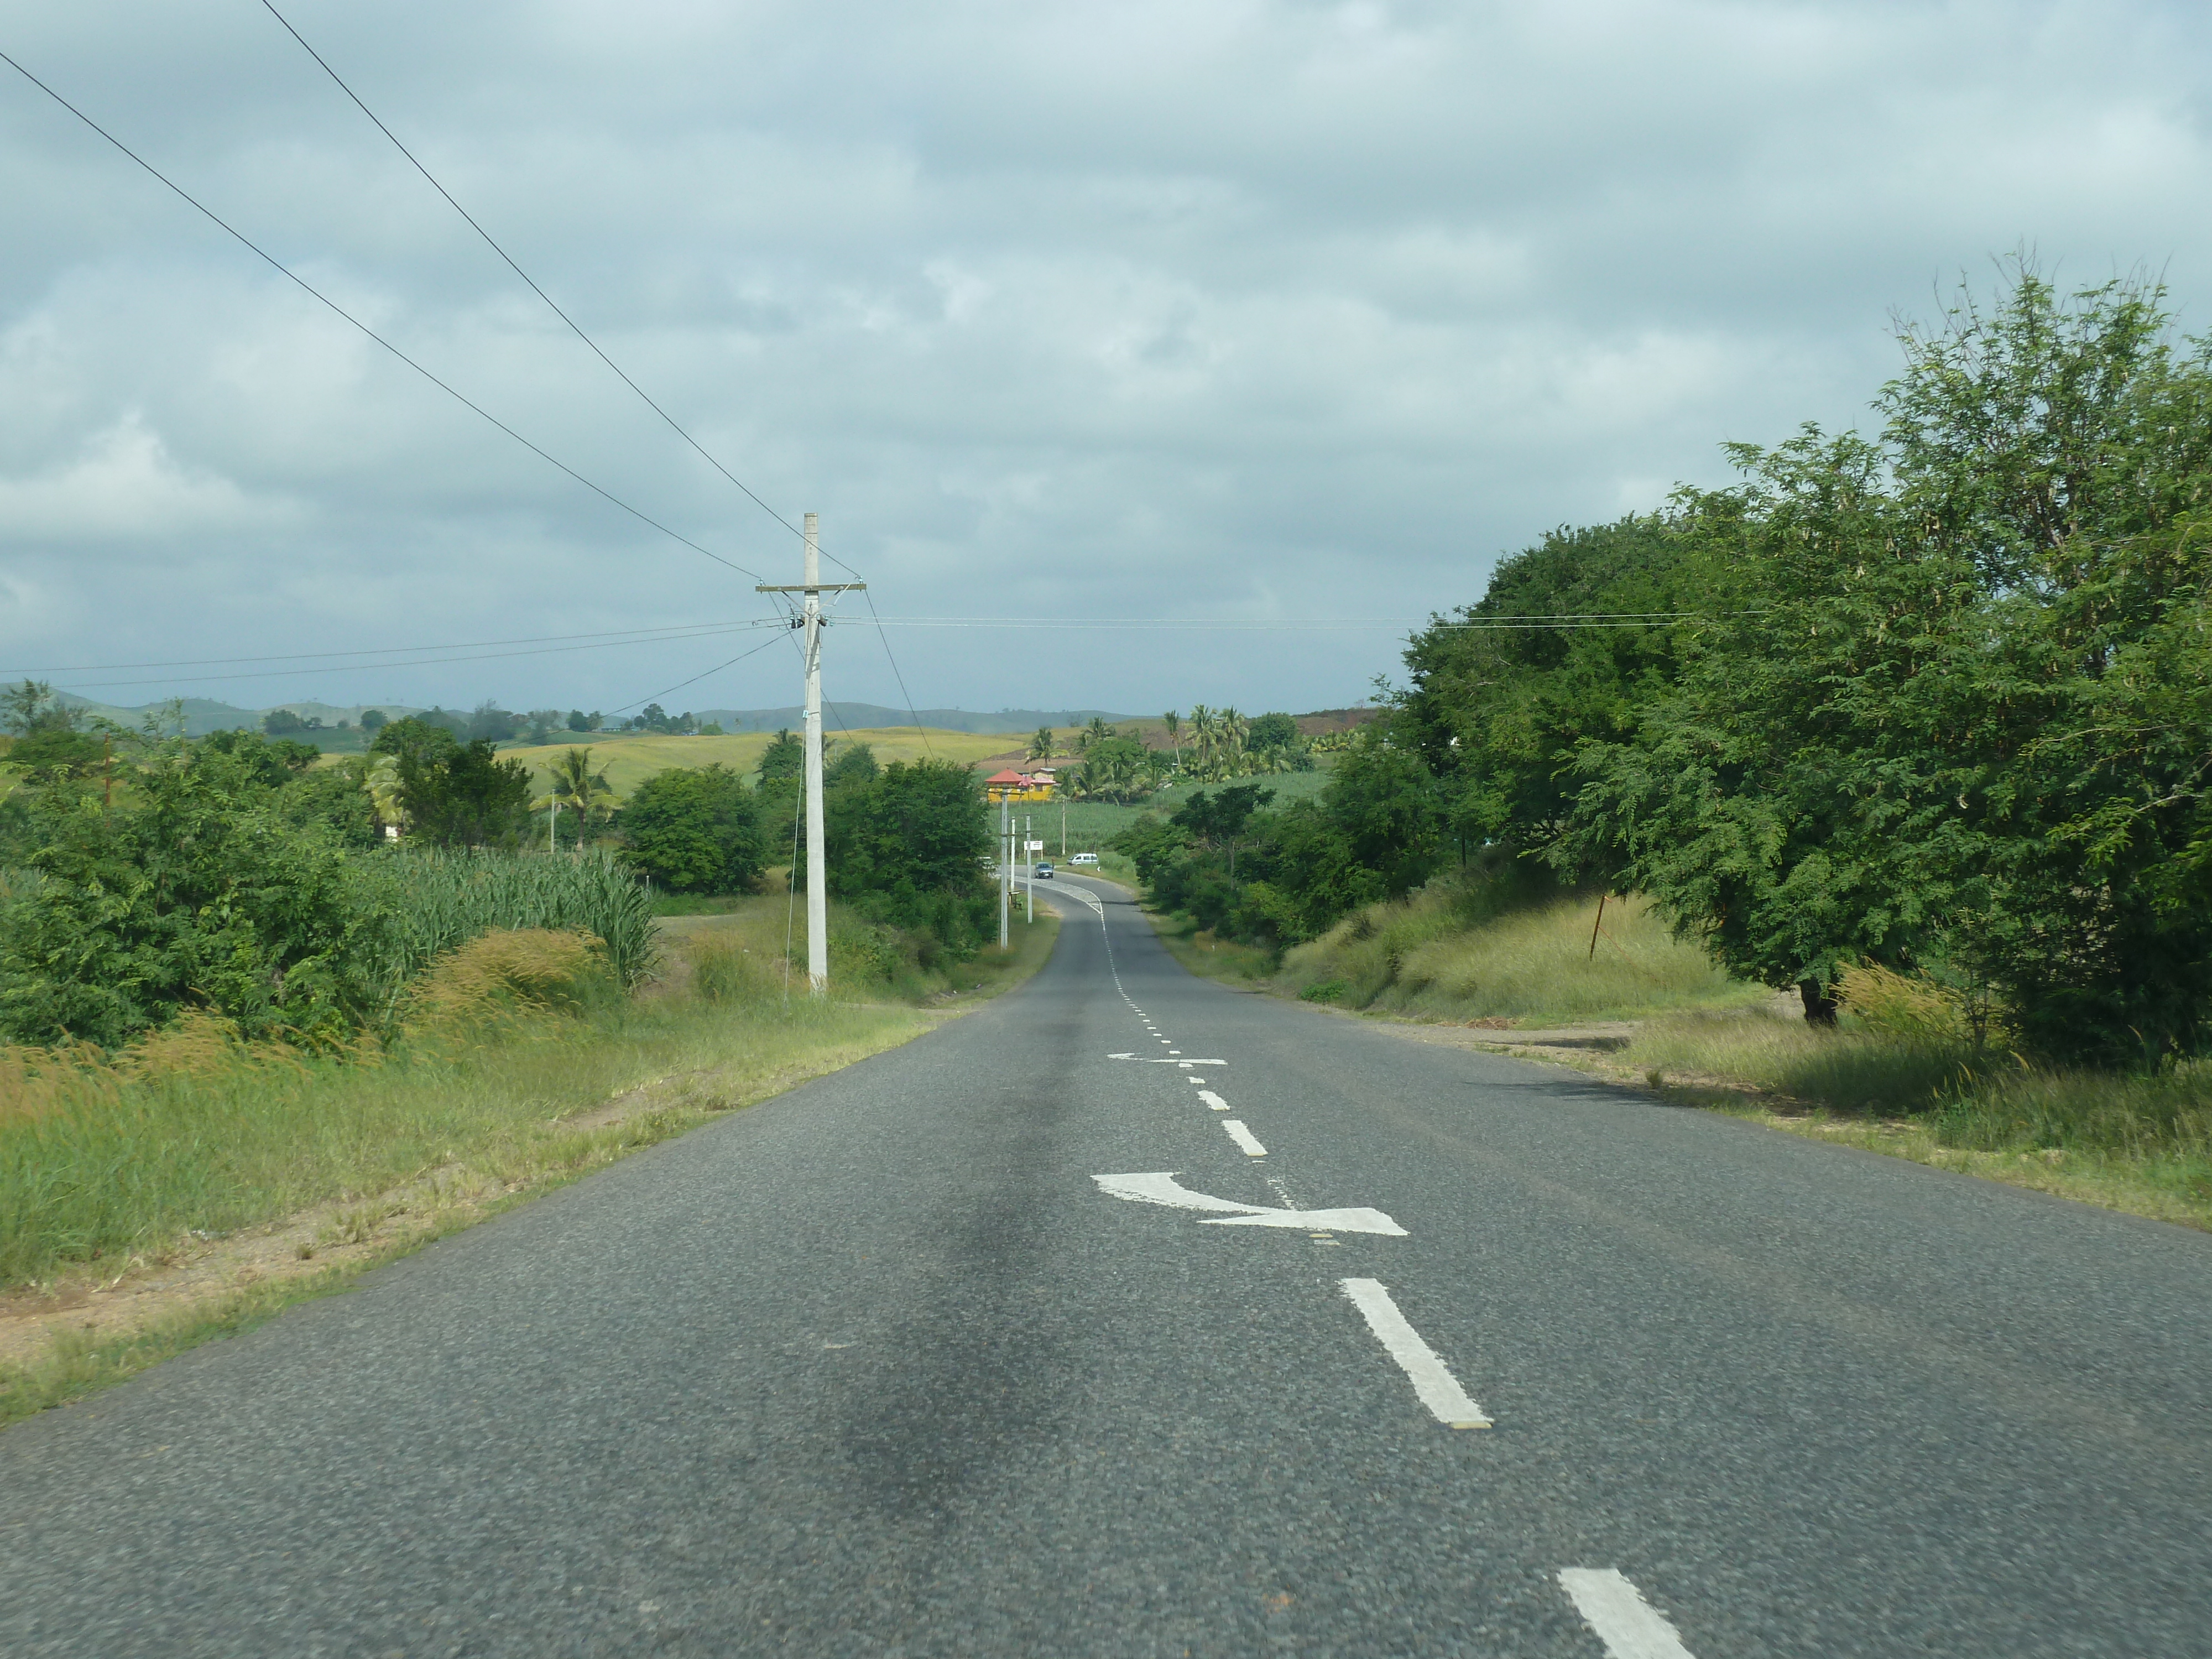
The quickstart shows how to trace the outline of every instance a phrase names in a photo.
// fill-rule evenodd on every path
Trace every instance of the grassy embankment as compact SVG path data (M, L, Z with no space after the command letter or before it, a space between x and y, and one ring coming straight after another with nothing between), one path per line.
M1019 982L1048 956L1056 924L1042 914L1003 957L994 949L947 974L924 972L883 934L839 916L832 929L833 997L784 996L785 902L778 897L664 925L666 963L659 981L625 997L591 965L573 934L497 933L454 954L416 988L408 1025L391 1045L336 1057L246 1047L189 1022L115 1056L0 1050L0 1424L120 1379L201 1341L246 1328L295 1302L339 1288L361 1271L659 1140L923 1033L942 1017Z
M500 758L521 762L531 768L534 788L542 791L550 782L550 767L570 747L590 747L595 769L603 769L617 797L625 797L646 777L672 768L702 768L716 763L748 775L757 768L774 734L753 733L703 737L597 732L538 746L520 745L501 748ZM866 743L879 762L911 761L930 756L968 765L1004 752L1020 740L1005 734L979 734L911 727L826 732L827 753L833 760L840 746Z
M1771 990L1728 980L1698 948L1678 940L1638 900L1610 900L1593 957L1594 898L1575 898L1470 922L1461 896L1440 890L1363 911L1280 961L1155 916L1165 943L1193 970L1281 994L1401 1019L1494 1028L1474 1041L1510 1048L1516 1028L1538 1038L1540 1028L1622 1022L1616 1048L1539 1047L1540 1054L1685 1103L1743 1116L1778 1128L2161 1219L2212 1230L2212 1063L2198 1061L2139 1074L2054 1070L2030 1065L1996 1039L1976 1042L1960 1010L1925 986L1886 975L1868 975L1835 1030L1815 1030Z

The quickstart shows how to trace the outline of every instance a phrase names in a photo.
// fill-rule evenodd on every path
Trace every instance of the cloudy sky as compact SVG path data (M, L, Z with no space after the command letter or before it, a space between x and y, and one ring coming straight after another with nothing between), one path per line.
M2192 5L1991 3L1054 3L276 0L295 27L520 264L704 447L786 519L819 510L825 548L865 575L884 617L1098 617L1362 625L1158 630L893 626L886 636L921 706L1312 708L1350 702L1390 670L1407 622L1478 597L1492 563L1553 526L1654 507L1675 481L1720 482L1720 443L1856 421L1895 360L1888 326L2019 245L2083 283L2141 264L2165 273L2186 331L2212 326L2211 14ZM771 630L526 655L514 641L758 618L752 580L646 526L463 408L242 248L13 71L0 72L0 666L128 704L164 696L599 707L766 707L798 700L794 653ZM5 0L0 48L315 287L566 466L735 566L796 580L796 540L683 443L533 296L256 0ZM864 625L830 635L831 696L901 702L882 642ZM462 645L371 667L208 660ZM765 641L770 648L687 687L675 684Z

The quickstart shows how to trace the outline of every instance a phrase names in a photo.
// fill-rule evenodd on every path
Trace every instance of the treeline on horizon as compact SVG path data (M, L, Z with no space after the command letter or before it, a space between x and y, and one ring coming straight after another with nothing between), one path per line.
M648 702L638 714L611 720L603 713L543 708L523 713L504 708L497 701L487 699L471 711L448 710L436 705L405 717L442 730L464 741L509 742L521 740L540 746L569 737L603 732L723 736L720 723L685 712L672 715L657 702ZM277 707L263 713L260 724L265 736L296 739L305 734L325 731L345 732L353 723L342 718L327 729L321 718ZM362 711L359 730L371 738L400 716L372 706Z
M1923 975L1988 1015L2021 1053L2058 1062L2138 1065L2201 1052L2212 981L2211 659L2205 592L2212 538L2212 342L2174 339L2160 285L2130 277L2069 294L2019 261L1990 298L1964 291L1936 325L1900 329L1904 369L1877 397L1878 432L1830 434L1809 424L1777 447L1728 446L1740 482L1722 489L1680 489L1660 513L1553 533L1498 567L1484 595L1411 639L1403 688L1345 753L1321 798L1273 810L1264 789L1242 785L1140 822L1121 840L1158 900L1227 935L1281 949L1316 937L1356 908L1442 878L1462 884L1470 914L1566 888L1639 892L1735 975L1800 990L1808 1019L1832 1022L1838 975L1856 963Z

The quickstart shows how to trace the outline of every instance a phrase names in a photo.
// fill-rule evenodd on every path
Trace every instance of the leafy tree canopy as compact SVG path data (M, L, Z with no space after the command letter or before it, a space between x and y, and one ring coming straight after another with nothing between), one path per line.
M741 892L749 890L763 868L765 847L744 775L719 764L700 769L672 769L651 775L637 787L616 817L623 838L623 860L673 892Z

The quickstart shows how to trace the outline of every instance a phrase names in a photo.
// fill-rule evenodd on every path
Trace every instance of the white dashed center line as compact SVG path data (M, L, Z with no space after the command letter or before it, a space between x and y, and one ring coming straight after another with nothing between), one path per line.
M1264 1146L1242 1121L1232 1118L1222 1120L1221 1126L1233 1141L1249 1156L1255 1158L1264 1157L1267 1154Z
M1455 1428L1488 1427L1492 1422L1460 1386L1437 1355L1410 1325L1380 1281L1370 1279L1348 1279L1340 1281L1344 1293L1360 1310L1375 1335L1407 1374L1419 1400L1440 1422Z
M1200 1086L1197 1098L1216 1111L1225 1111L1230 1109L1227 1103L1211 1090Z
M1692 1659L1671 1624L1644 1601L1634 1584L1617 1570L1573 1568L1561 1570L1557 1577L1586 1621L1602 1643L1610 1659Z

